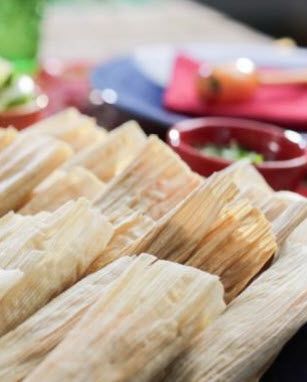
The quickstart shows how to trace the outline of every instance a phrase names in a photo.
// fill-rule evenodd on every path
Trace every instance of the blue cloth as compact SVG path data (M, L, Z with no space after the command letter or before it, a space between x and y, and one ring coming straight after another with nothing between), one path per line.
M165 126L165 130L171 125L183 119L187 118L187 116L165 110L162 105L162 99L163 89L149 80L141 74L135 66L132 58L128 57L124 57L112 60L96 68L91 75L91 84L93 88L101 90L108 89L114 90L117 94L118 98L116 104L117 107L138 117L144 118Z

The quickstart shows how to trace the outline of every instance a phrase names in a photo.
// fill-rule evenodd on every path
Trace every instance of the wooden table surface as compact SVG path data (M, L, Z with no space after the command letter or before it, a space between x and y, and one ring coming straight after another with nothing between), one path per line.
M155 0L138 4L115 4L104 0L92 3L86 2L56 3L48 6L46 13L43 28L42 49L41 53L42 57L56 57L64 59L84 59L96 61L114 55L131 51L135 46L148 43L167 42L173 43L180 42L214 41L233 42L270 43L270 39L266 36L203 5L187 0Z

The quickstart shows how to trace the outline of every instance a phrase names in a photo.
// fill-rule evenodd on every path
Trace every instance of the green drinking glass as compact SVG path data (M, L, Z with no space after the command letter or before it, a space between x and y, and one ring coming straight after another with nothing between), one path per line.
M45 0L0 0L0 56L10 60L14 63L18 71L25 72L34 72L37 66L37 60L40 37L40 31L43 9Z

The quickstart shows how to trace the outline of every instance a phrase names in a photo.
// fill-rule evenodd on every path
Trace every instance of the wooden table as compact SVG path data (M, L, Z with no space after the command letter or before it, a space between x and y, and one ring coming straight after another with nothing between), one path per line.
M98 3L87 3L83 4L79 2L61 3L50 5L47 9L43 28L42 49L41 53L42 57L57 57L65 59L84 59L96 61L117 54L128 52L136 46L142 44L161 42L180 43L186 42L207 41L270 43L270 39L266 36L221 14L206 6L187 0L154 0L138 4L116 4L103 0Z

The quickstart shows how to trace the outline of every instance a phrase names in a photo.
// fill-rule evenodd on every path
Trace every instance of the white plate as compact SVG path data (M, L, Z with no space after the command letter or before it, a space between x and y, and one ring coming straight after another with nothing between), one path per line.
M176 45L166 44L159 44L143 46L136 48L133 54L133 58L138 69L148 78L160 86L165 87L170 79L174 60L178 53L183 53L193 58L215 63L232 60L241 57L247 57L251 59L259 66L286 67L307 67L307 49L291 47L283 47L276 45L242 44L204 43L194 43L174 46Z

